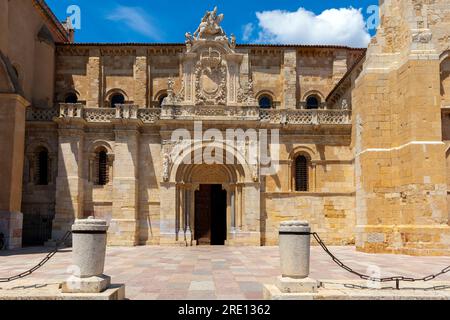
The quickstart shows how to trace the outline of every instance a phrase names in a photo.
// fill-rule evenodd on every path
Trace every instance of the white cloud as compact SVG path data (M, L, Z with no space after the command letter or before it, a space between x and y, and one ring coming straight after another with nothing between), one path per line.
M253 33L254 29L254 25L251 23L247 23L249 24L244 25L242 29L243 29L242 38L243 41L249 41L249 40Z
M366 47L370 41L370 36L366 28L364 18L360 10L352 8L328 9L317 15L303 8L299 8L297 11L293 12L278 10L259 12L256 13L259 23L260 30L259 35L258 42L292 44L304 44L315 45L319 44L330 45L345 45L355 47Z
M146 13L144 9L137 7L130 7L118 5L115 9L111 14L107 16L107 19L112 21L124 23L127 27L149 38L156 40L160 40L160 32L153 25L150 17Z

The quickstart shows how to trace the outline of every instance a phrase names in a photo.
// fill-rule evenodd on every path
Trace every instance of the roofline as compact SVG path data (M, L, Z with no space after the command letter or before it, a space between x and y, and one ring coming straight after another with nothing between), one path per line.
M34 5L40 10L41 14L43 14L45 18L47 18L49 22L53 25L54 29L57 33L61 43L70 43L69 41L70 37L68 32L50 8L46 3L45 0L33 0Z
M341 49L359 51L366 51L366 48L356 48L347 46L331 45L313 45L291 44L237 44L236 47L239 48L300 48L323 49ZM102 47L107 46L126 46L130 47L141 46L148 46L155 47L159 46L164 47L184 47L187 45L184 43L144 43L136 42L124 43L120 42L116 43L88 42L76 42L72 43L68 42L57 44L60 46L78 46L83 47L94 46L98 46Z
M337 90L344 81L352 74L354 70L365 57L366 57L367 49L365 49L363 53L361 55L354 63L346 73L336 85L333 89L328 95L325 100L326 101L328 101Z

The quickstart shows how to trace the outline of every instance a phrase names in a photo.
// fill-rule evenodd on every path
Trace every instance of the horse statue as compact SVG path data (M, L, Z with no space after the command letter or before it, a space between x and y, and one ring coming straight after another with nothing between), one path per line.
M224 32L220 24L224 18L224 14L217 15L217 7L215 7L213 11L207 11L202 19L200 24L196 31L192 34L198 39L206 39L212 37L216 38L219 37L226 37Z

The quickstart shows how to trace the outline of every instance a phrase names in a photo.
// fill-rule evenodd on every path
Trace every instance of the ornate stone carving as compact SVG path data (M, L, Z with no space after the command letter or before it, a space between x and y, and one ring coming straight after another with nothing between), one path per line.
M254 182L257 182L259 179L259 175L258 164L253 164L252 167L252 177Z
M215 7L213 11L207 11L202 19L200 24L196 31L194 32L194 36L197 40L201 39L210 40L228 40L220 24L223 20L224 16L223 14L217 15L217 7Z
M426 44L430 42L432 39L432 32L428 30L424 30L422 31L418 31L414 33L413 34L412 36L413 42Z
M163 157L163 181L166 182L169 180L170 169L171 159L169 153L165 153Z
M234 34L231 34L230 41L230 47L233 49L235 49L236 45L236 38Z
M194 38L190 32L186 32L188 33L185 33L185 41L187 48L187 49L189 52L191 48L194 40Z
M248 105L254 105L256 104L256 100L254 94L253 83L252 79L249 79L247 85L245 89L241 87L238 89L237 98L238 103L244 103Z
M200 60L197 62L195 70L195 82L196 104L205 104L222 105L226 104L226 91L227 93L226 80L227 73L225 63L223 63L220 51L214 50L210 47L207 51L203 51L200 56Z

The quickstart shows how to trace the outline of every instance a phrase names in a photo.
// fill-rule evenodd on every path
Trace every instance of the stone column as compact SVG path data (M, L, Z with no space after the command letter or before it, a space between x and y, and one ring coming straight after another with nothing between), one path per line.
M149 106L150 102L146 100L148 96L147 92L149 89L149 82L147 78L148 73L147 70L148 66L147 59L147 51L144 49L138 49L136 53L136 58L134 66L134 103L140 107L144 107Z
M160 245L172 245L177 242L176 223L177 206L176 199L177 190L176 183L169 182L165 182L160 184L160 216Z
M70 230L72 224L75 219L83 217L83 182L82 178L84 138L84 120L80 119L72 119L68 121L58 118L57 122L59 126L58 133L59 142L58 151L58 174L56 180L56 196L55 217L53 222L52 235L52 240L56 241L63 237L66 232Z
M14 94L0 94L0 175L2 185L0 195L0 233L4 234L7 249L11 249L20 248L22 243L22 215L21 210L22 188L22 183L24 160L25 122L25 112L26 108L29 104L22 96Z
M343 77L346 73L348 69L347 62L347 51L343 50L341 51L335 51L334 55L333 56L333 82L335 86Z
M88 94L86 104L87 107L103 107L102 99L101 94L101 83L102 79L101 64L101 51L98 49L92 49L89 51L89 55L87 69L87 75L86 75L89 80L88 89Z
M108 243L111 245L116 245L133 246L138 244L138 197L139 157L139 120L118 120L115 125L114 134L115 132L114 153L115 157L113 167L113 205L112 218L108 236Z
M297 104L297 51L294 49L290 49L288 50L284 50L283 76L283 96L284 94L283 107L285 109L295 109Z
M242 228L238 231L239 243L246 245L254 245L259 246L261 242L260 227L261 220L260 201L260 187L259 183L245 183L242 188L242 202L243 206L242 211Z

